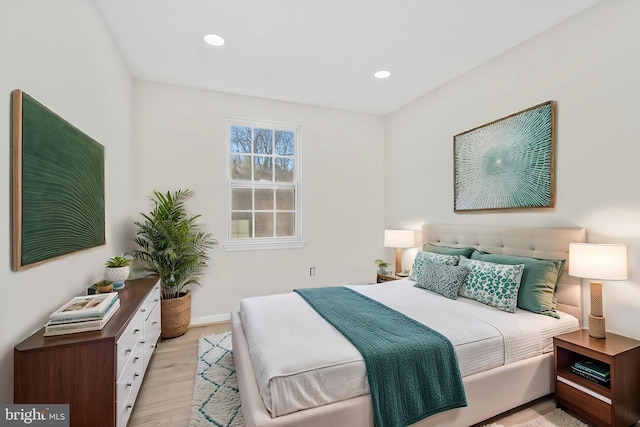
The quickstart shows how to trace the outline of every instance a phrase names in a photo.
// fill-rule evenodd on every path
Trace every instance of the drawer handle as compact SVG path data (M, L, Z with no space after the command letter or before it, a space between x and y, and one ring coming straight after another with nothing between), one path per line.
M132 409L133 405L134 404L129 404L126 406L126 410L128 411Z
M134 357L134 362L138 360L139 360L140 357Z
M139 376L141 375L137 372L134 373L134 378L135 378Z
M129 348L125 350L125 354L132 352L134 350L131 348Z
M142 308L144 309L139 310L144 313L145 311L146 313L146 309Z
M159 299L157 298L153 300L155 301L153 302L159 302Z
M139 332L140 330L141 329L137 328L135 329L134 329L133 333L134 331L134 334Z
M159 323L157 321L153 321L152 324L153 325L155 325Z
M141 344L143 344L147 342L143 340L142 341L141 339Z
M156 347L153 343L152 345L151 343L150 348L155 348Z
M134 384L131 382L127 382L126 385L128 387L130 387Z

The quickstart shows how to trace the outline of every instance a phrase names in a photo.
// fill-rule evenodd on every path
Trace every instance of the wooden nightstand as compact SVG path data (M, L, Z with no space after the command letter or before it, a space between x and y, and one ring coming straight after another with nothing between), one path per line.
M382 274L378 273L377 276L377 283L381 283L400 279L402 277L397 276L393 273Z
M554 337L554 352L555 394L556 404L565 407L596 426L630 426L640 419L640 341L610 333L606 333L606 339L598 339L590 337L586 329ZM610 384L606 386L590 381L571 372L572 364L585 358L606 363L610 368Z

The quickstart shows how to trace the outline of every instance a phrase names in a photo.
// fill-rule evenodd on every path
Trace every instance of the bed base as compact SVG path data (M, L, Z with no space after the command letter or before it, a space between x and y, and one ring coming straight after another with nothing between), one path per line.
M553 392L553 352L462 378L468 403L466 408L458 408L431 416L413 425L418 427L453 426L467 427ZM265 408L255 378L240 314L232 313L231 321L233 353L237 374L243 415L246 427L374 427L373 415L369 394L350 399L273 418Z
M553 392L553 352L472 375L463 378L468 403L468 407L455 409L434 415L414 424L421 427L450 426L466 427L478 423ZM373 427L373 417L369 394L362 396L273 418L265 408L257 385L240 314L232 313L232 342L245 423L247 427ZM426 224L422 228L422 242L451 246L471 246L487 252L552 259L568 259L569 243L586 241L586 230L578 228L495 227L481 226ZM558 309L575 316L581 323L581 282L579 278L568 276L568 263L557 285Z

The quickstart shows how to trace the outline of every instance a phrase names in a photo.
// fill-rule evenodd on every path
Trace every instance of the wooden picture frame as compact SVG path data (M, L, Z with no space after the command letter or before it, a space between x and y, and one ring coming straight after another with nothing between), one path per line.
M551 208L555 206L555 174L554 163L555 139L554 135L555 105L552 100L542 103L454 136L454 212L488 210L535 208Z
M104 159L104 147L21 90L13 90L12 95L12 267L16 272L78 251L105 244Z

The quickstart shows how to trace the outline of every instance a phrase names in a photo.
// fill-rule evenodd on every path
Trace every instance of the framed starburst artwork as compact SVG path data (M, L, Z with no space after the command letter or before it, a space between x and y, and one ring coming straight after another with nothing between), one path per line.
M454 136L454 212L484 210L534 208L551 208L555 205L554 178L554 101L548 101Z

